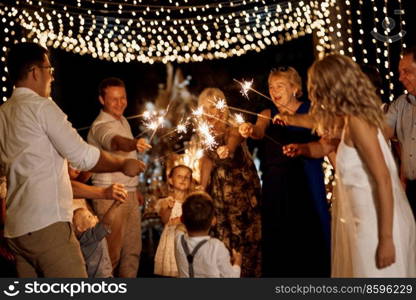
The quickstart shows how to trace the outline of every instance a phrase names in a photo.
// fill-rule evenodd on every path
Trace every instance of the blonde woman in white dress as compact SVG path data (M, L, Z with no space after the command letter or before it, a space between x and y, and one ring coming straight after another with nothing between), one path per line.
M345 120L342 130L342 137L337 152L337 167L336 171L337 185L337 193L333 208L332 241L332 277L416 277L416 231L415 222L408 201L400 183L396 165L382 132L384 125L383 114L380 108L380 101L375 92L375 88L361 70L359 66L348 57L339 55L330 55L312 65L308 73L308 90L312 105L311 113L317 121L317 130L321 132L336 132L336 119L341 117Z

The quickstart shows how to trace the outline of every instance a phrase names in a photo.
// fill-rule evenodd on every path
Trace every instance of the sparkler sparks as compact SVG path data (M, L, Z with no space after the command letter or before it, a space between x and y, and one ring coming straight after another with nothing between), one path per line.
M153 114L149 111L147 110L143 112L143 118L146 120L150 119L152 115Z
M253 80L249 81L243 81L243 83L240 83L242 87L241 91L240 92L242 95L248 99L249 99L248 94L249 90L253 89L252 88Z
M145 124L146 128L150 130L155 130L157 129L159 124L158 123L157 121L153 121L147 124Z
M224 110L227 106L226 101L223 99L215 99L217 100L215 104L216 109L220 110Z
M184 133L184 135L187 131L187 127L185 123L181 123L177 125L176 128L176 132L179 134Z
M195 158L198 159L202 158L203 154L204 154L204 150L203 149L199 149L196 151Z
M239 124L239 125L244 123L245 121L242 115L243 114L236 114L235 113L234 118L237 124Z
M277 103L272 99L268 96L260 92L253 88L252 89L252 85L253 81L249 82L247 81L241 82L235 79L232 79L236 82L239 83L242 87L241 93L248 99L248 90L250 90L259 95L271 101L277 106L287 108L285 109L289 111L295 113L296 111L286 105L279 103Z
M193 116L197 117L201 117L203 114L204 113L203 108L204 107L200 106L198 108L192 111Z
M143 124L145 127L147 131L153 131L153 132L150 138L149 143L151 142L156 132L159 127L163 127L163 124L165 120L165 116L166 114L165 110L155 111L151 112L147 110L143 113L143 117L144 119Z
M215 139L211 132L210 127L207 122L200 122L198 125L198 129L197 129L202 139L201 139L203 144L206 148L207 149L211 150L215 148L218 144Z

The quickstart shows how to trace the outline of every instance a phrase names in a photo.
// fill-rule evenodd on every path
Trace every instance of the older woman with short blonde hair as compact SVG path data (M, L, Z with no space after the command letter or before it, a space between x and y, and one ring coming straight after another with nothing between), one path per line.
M308 114L310 102L301 100L302 92L302 84L300 74L292 67L280 68L271 70L268 79L269 91L271 99L267 108L260 113L263 117L258 118L256 124L246 123L240 125L239 132L244 138L263 139L263 146L261 161L263 201L262 205L263 267L263 277L329 277L330 263L330 222L322 169L322 159L314 159L301 156L289 157L284 154L283 149L285 145L294 144L304 144L320 139L308 129L298 127L273 124L270 120L280 113L295 114Z

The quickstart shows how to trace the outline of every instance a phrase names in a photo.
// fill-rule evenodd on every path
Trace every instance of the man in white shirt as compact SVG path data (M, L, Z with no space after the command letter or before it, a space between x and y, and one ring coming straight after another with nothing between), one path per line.
M93 184L100 187L107 187L114 183L122 183L129 193L125 204L118 209L112 225L112 231L107 237L108 248L114 271L114 277L128 277L133 278L137 276L141 247L141 216L139 208L138 195L138 177L128 177L121 173L104 173L100 174L94 174L92 178ZM99 100L103 107L98 116L93 123L88 134L88 142L100 149L108 151L116 156L128 158L137 158L138 151L141 152L148 150L151 146L146 143L145 139L135 139L132 134L131 129L127 120L123 115L127 105L127 97L124 82L117 78L107 78L102 81L99 87ZM93 206L96 213L100 218L104 216L106 212L111 206L113 201L104 201L100 200L93 200Z
M53 101L49 99L53 77L53 69L50 63L47 50L36 43L21 43L12 46L8 54L7 65L9 76L15 87L11 98L0 107L0 169L6 174L8 185L6 218L4 234L16 257L18 277L87 277L84 261L77 241L71 226L72 216L72 191L67 166L67 160L75 167L81 170L90 170L94 172L111 172L120 171L129 176L135 176L145 169L144 163L135 159L124 159L115 157L84 142L67 120L66 116Z
M406 193L414 215L416 217L416 45L405 49L399 64L399 69L400 75L399 79L408 92L408 94L403 94L391 104L386 115L386 122L388 126L386 129L387 134L391 137L395 134L400 142L401 146L401 165L400 176L406 187Z

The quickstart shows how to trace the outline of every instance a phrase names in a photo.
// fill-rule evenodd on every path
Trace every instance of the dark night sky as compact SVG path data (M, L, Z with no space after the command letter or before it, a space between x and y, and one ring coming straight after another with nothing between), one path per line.
M166 83L166 70L165 65L158 63L152 65L140 63L114 63L77 55L60 50L51 50L52 62L55 67L55 81L53 89L53 98L68 116L70 120L76 128L90 125L98 113L100 105L97 99L97 86L103 78L111 76L119 77L125 81L129 99L129 104L124 115L133 115L140 112L140 104L147 99L154 99L157 94L158 83ZM248 101L239 95L240 86L232 79L254 79L254 87L267 94L267 76L272 67L286 65L294 66L300 72L302 77L306 79L306 71L313 61L313 48L311 36L305 36L279 46L271 47L260 53L249 53L243 56L220 60L206 61L200 63L176 64L175 68L179 66L185 76L191 75L190 90L197 95L203 88L211 86L218 87L224 90L234 103L244 104ZM249 97L254 101L264 101L254 96Z
M114 63L92 58L87 55L82 56L57 49L50 49L56 72L53 94L53 98L68 116L74 127L78 128L90 125L98 113L100 106L97 99L97 86L103 78L111 76L119 77L125 81L129 97L129 105L126 111L126 115L133 115L142 111L141 103L145 100L153 99L156 95L158 84L166 82L166 69L163 64L157 63L152 65L135 62L127 63ZM252 102L248 104L239 95L239 86L232 79L254 79L254 86L262 92L267 93L266 81L268 73L272 67L283 65L292 65L299 71L303 79L306 80L306 71L314 59L312 36L305 36L278 46L270 47L260 53L250 52L240 57L185 64L179 65L185 76L192 75L190 90L197 95L204 87L213 86L222 88L233 104L237 103L244 106L263 101L260 97L251 96ZM416 0L402 0L401 2L405 10L406 30L405 40L408 45L416 43L416 19L413 15L416 10ZM366 27L366 36L367 42L362 47L357 44L354 53L362 53L362 48L368 49L370 56L374 56L374 46L369 41L374 24L369 16L364 16L363 20ZM396 73L398 54L393 51L391 59L394 73ZM354 17L356 12L353 10L352 18L354 22L353 30L355 36L357 28ZM367 7L365 13L369 15L373 8ZM392 9L397 7L397 3L393 2ZM396 90L401 88L399 84L395 84ZM370 1L364 3L371 6Z
M125 81L129 98L129 105L126 111L126 115L133 115L142 111L141 103L145 100L154 99L157 93L158 84L166 82L166 70L165 65L158 63L152 65L135 62L125 63L114 63L91 58L87 55L82 56L66 52L62 50L51 49L52 60L56 70L53 98L68 115L69 119L76 128L90 125L98 113L100 106L97 99L97 86L103 78L111 76L119 77ZM231 103L244 106L253 110L253 103L264 101L261 97L251 96L252 100L248 105L239 94L239 86L232 79L254 79L254 87L267 94L267 75L271 68L283 65L290 65L295 67L300 73L303 79L306 80L306 71L314 59L312 37L308 35L282 45L270 47L260 53L250 52L240 57L184 64L174 64L175 68L179 66L185 76L192 75L190 90L196 95L204 88L210 86L218 87L224 90ZM416 4L414 0L402 0L402 5L405 10L406 30L405 42L409 45L416 44L416 20L413 16ZM367 48L371 56L373 44L369 42L362 46L356 45L355 53L360 53L363 48ZM395 73L397 68L398 54L393 51L392 61ZM364 24L370 22L368 26L368 33L372 30L373 23L364 17ZM371 7L367 7L367 15L371 11ZM396 83L396 89L401 89L400 85Z

